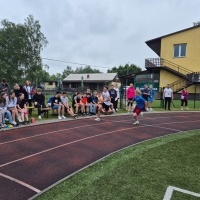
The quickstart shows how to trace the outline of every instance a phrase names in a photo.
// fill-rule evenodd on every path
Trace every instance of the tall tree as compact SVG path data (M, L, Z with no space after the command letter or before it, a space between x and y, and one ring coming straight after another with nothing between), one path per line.
M24 24L17 24L10 22L6 20L1 21L2 28L0 30L0 66L1 70L0 72L0 76L7 78L10 83L18 82L19 83L26 79L30 79L31 81L35 80L35 75L38 71L42 70L42 60L40 54L43 49L48 43L47 39L44 36L40 29L41 29L40 22L34 19L31 15L26 19Z

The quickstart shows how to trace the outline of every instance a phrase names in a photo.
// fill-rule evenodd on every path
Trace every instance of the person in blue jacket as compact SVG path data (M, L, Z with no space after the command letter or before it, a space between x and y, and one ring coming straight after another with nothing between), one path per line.
M148 104L149 109L152 110L152 106L154 99L154 90L152 85L149 86L149 91Z
M141 113L143 110L148 110L148 109L147 105L148 106L147 102L141 95L141 91L137 89L135 92L135 98L134 96L133 101L137 102L136 103L136 105L133 111L133 116L136 121L132 124L136 125L139 125L139 122L138 117Z

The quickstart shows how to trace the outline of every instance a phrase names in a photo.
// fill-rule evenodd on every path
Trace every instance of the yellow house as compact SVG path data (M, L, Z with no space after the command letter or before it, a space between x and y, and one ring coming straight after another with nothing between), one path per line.
M200 54L199 56L200 50L200 23L195 23L194 26L183 30L166 35L147 41L146 40L146 44L160 57L158 58L151 58L145 60L145 66L147 70L153 73L159 73L160 76L159 81L159 87L164 87L168 84L170 84L174 92L179 92L184 85L188 88L188 92L193 93L199 92L200 86L197 84L200 83Z

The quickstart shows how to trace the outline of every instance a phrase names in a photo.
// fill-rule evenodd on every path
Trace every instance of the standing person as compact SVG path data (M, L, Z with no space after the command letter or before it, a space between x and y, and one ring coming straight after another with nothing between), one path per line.
M147 105L148 107L147 101L141 96L141 92L140 90L136 90L135 93L135 98L134 96L133 101L136 101L136 105L133 111L133 116L136 121L132 124L136 125L140 125L139 124L138 116L144 109L147 110Z
M118 110L118 101L120 97L119 88L117 83L116 82L114 88L117 94L116 99L115 97L114 105L113 106L115 111L117 112Z
M72 88L71 83L69 85L69 92L71 92Z
M117 93L115 89L114 90L114 85L111 85L111 89L109 90L110 98L111 98L111 102L114 108L115 102L115 100L117 96ZM112 110L115 111L115 110L116 109Z
M188 93L185 87L184 87L181 93L181 110L185 110L183 109L184 103L185 105L186 110L189 110L188 106L188 102L187 97L188 99Z
M145 83L144 88L142 91L142 96L145 100L146 101L148 102L149 95L150 97L149 90L147 84L146 85ZM148 111L148 108L147 109Z
M2 78L0 85L0 93L3 92L4 92L8 95L10 91L10 88L5 78Z
M131 113L133 104L133 99L135 96L135 89L133 83L130 83L130 87L127 89L126 93L127 103L128 101L127 105L127 109L128 113Z
M102 100L102 105L99 104L98 110L97 113L97 118L95 118L95 121L100 121L100 113L104 108L106 112L109 111L110 106L112 105L110 95L108 91L108 86L104 86L104 88L102 94L103 100L102 98L103 102Z
M169 84L166 85L168 86L164 89L163 94L164 103L165 109L166 110L168 104L168 110L171 110L170 106L171 104L171 102L173 98L173 90L171 89Z
M32 85L31 87L31 82L28 80L26 80L25 85L23 88L26 90L27 94L27 99L25 99L28 103L29 107L32 107L32 100L34 92L34 89ZM29 114L31 114L32 110L30 108L29 110Z
M153 100L154 102L154 92L153 87L151 84L149 87L149 91L148 104L149 109L152 110Z
M15 89L13 90L15 94L15 95L18 99L20 93L23 93L25 97L25 99L28 99L28 94L24 88L24 87L16 83L15 83L13 88Z

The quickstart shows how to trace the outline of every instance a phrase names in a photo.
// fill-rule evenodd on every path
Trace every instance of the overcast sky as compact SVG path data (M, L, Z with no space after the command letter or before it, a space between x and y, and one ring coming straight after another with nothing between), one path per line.
M43 32L50 44L42 51L42 57L58 60L70 62L80 63L97 66L100 71L105 72L115 66L124 65L128 63L132 63L144 69L145 58L156 58L157 56L145 43L145 41L152 39L193 26L193 22L200 21L200 0L0 0L0 19L7 19L12 22L17 23L24 23L24 19L33 14L35 20L39 20ZM79 65L43 60L43 63L49 65L49 74L61 73L65 69L67 65L75 69Z

